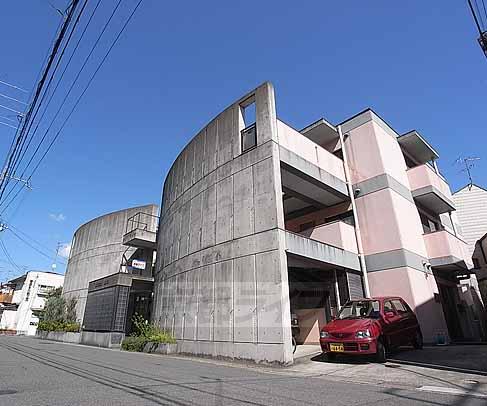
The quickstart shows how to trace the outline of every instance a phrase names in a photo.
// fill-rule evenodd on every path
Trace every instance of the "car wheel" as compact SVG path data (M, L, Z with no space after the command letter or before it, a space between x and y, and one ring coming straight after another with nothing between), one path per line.
M335 361L336 359L336 354L332 353L329 353L329 351L326 355L328 360L331 361Z
M422 349L423 347L423 338L422 334L420 330L417 330L415 337L413 341L413 347L416 349Z
M378 340L377 343L376 355L375 357L377 362L380 363L385 363L386 361L386 350L385 346L382 341L383 340Z

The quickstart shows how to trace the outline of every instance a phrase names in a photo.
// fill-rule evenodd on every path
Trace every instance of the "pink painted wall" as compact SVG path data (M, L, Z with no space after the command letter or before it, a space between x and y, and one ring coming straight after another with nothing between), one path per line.
M441 304L434 301L433 293L437 293L438 289L434 277L410 268L398 268L369 273L369 280L372 296L385 296L383 295L400 296L405 300L416 314L421 327L425 342L435 342L436 335L440 332L448 334Z
M297 343L308 344L319 344L319 333L322 327L326 324L325 315L325 311L322 307L321 309L301 309L295 311L299 321L300 330L300 334L297 339Z
M356 199L356 204L359 215L359 221L361 230L364 253L367 255L404 248L423 256L426 257L426 251L422 237L423 230L420 221L419 215L415 206L410 202L390 189L384 189Z
M406 164L398 143L377 124L372 121L370 121L349 132L350 136L345 140L345 144L350 164L351 177L354 184L374 177L384 173L388 173L398 181L409 188L409 184L406 173Z
M343 161L323 148L284 123L278 120L277 123L279 144L285 148L295 153L310 162L314 164L343 181L345 181L345 176L343 164Z
M351 252L358 253L354 227L341 221L337 221L310 228L298 233L314 240L316 240Z
M424 164L407 170L407 174L410 184L411 190L416 190L430 185L435 187L443 193L447 197L451 199L452 198L450 189L448 183L440 176L428 165Z
M471 264L471 260L469 257L468 247L466 243L449 232L445 230L424 234L423 236L427 251L428 258L437 258L449 256L451 255L464 260L467 264Z

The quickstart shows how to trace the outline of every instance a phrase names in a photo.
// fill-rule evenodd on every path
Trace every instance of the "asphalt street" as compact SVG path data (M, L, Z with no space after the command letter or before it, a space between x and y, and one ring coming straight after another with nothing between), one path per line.
M264 368L225 364L209 360L133 353L37 340L33 338L0 336L0 402L1 406L116 405L347 405L453 405L457 406L474 405L487 405L487 398L476 394L474 385L471 393L446 393L433 387L416 388L403 386L401 382L384 384L353 383L353 376L339 381L318 373L305 375L286 368Z

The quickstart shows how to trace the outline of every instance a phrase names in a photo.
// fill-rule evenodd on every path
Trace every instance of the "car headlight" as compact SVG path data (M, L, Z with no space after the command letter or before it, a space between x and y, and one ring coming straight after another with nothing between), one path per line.
M364 331L358 331L356 334L356 338L369 338L371 335L370 331L368 329Z
M330 336L328 332L324 331L321 331L320 334L320 338L328 338Z

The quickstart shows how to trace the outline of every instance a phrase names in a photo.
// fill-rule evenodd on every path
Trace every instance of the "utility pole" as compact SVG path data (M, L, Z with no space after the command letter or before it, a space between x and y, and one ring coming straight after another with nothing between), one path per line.
M52 265L52 269L53 271L56 270L57 266L57 261L62 244L63 243L59 242L57 244L56 251L55 260L53 264Z
M469 190L471 190L473 184L473 180L471 170L474 166L474 162L480 160L480 157L459 157L455 162L464 166L464 169L461 170L461 172L466 172L469 180Z
M468 0L468 4L473 18L477 29L479 33L479 36L478 41L480 46L483 51L485 56L487 57L487 31L484 26L484 29L482 26L483 19L479 16L477 16L477 15L472 4L472 0ZM480 15L480 12L478 8L477 7L477 11Z

